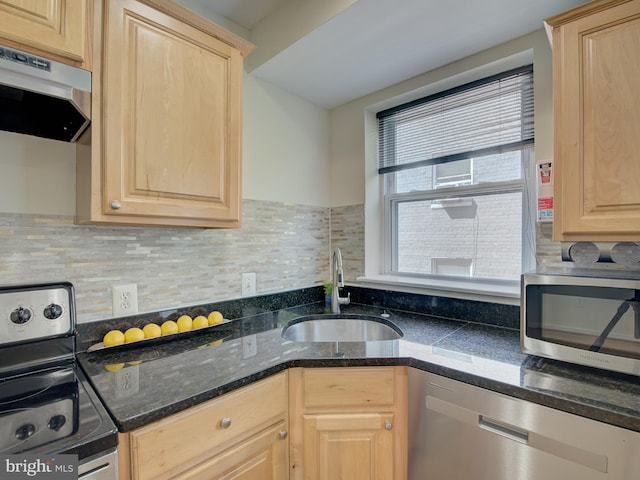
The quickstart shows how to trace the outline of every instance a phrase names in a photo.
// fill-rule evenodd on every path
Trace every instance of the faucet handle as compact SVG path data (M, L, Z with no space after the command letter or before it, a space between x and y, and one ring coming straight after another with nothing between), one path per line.
M350 292L348 292L347 297L342 297L338 296L338 303L343 305L347 305L350 304Z

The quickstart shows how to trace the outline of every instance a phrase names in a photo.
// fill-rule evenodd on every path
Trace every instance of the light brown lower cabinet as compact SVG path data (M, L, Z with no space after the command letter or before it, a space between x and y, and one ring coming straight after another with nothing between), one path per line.
M290 479L295 480L331 480L338 479L361 480L402 480L406 478L407 456L407 367L355 367L351 368L332 368L290 369Z
M287 478L289 445L287 400L288 392L287 372L283 372L125 434L120 434L119 457L119 480L163 480L167 479L194 480L235 479L240 480L278 480Z
M304 459L303 466L306 473L305 479L393 479L394 463L393 459L394 443L393 433L385 429L384 424L392 425L395 419L392 413L383 414L375 413L362 414L353 413L349 414L317 414L304 416Z
M119 457L119 480L125 480L340 480L406 480L407 461L407 367L352 367L348 368L293 368L130 432L120 434Z

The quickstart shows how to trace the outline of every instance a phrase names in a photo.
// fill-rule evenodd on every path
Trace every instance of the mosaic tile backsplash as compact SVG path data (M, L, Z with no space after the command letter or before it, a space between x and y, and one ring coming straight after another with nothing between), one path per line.
M354 281L359 277L364 275L364 253L365 249L364 242L365 235L364 226L364 205L352 205L350 206L333 207L331 210L331 242L332 248L339 247L341 251L343 259L343 272L345 281Z
M296 289L320 284L329 278L330 210L326 208L271 202L243 200L243 227L239 229L215 230L145 227L75 225L72 217L0 214L0 286L65 280L75 284L78 324L112 317L111 286L132 283L137 284L139 311L146 312L240 297L242 272L256 272L258 294Z

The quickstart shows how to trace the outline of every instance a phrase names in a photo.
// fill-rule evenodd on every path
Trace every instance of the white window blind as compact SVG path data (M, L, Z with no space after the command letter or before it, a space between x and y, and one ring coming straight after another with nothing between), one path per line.
M473 158L480 158L495 154L525 149L534 146L534 111L533 66L529 65L458 87L377 113L379 128L379 174Z

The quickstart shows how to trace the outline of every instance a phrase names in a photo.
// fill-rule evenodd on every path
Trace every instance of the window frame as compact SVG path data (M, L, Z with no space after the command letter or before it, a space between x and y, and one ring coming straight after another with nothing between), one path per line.
M519 192L522 196L521 227L521 272L531 269L535 262L535 238L534 213L532 209L536 205L531 195L535 195L534 173L535 167L534 144L521 149L522 178L516 180L436 187L435 171L437 163L432 166L434 173L432 190L413 192L389 193L394 186L395 176L394 172L381 174L380 187L381 191L380 200L382 204L382 234L381 275L412 278L441 280L476 284L512 286L519 284L517 280L489 278L467 277L448 275L402 272L398 271L398 205L404 202L434 200L453 198L461 199L481 195ZM473 180L474 157L464 157L470 159L470 173ZM498 77L509 72L505 71L494 75Z

